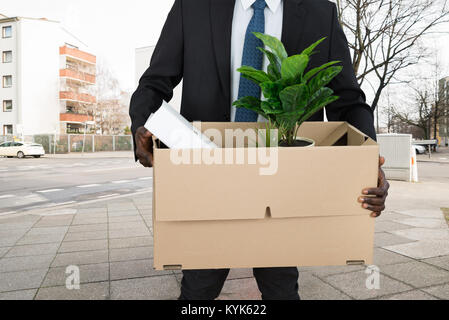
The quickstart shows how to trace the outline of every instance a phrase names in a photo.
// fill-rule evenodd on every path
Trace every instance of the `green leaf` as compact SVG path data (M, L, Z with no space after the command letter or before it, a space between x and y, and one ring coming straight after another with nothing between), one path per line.
M247 79L252 81L258 84L271 80L267 73L249 66L243 66L236 71L238 71Z
M270 99L274 98L278 99L280 91L282 91L284 88L283 84L279 81L274 82L270 81L268 81L260 84L263 94L266 99Z
M341 62L342 61L334 61L327 63L319 67L313 69L306 73L306 74L303 79L304 81L308 81L310 79L318 73L324 69Z
M275 108L277 107L273 104L267 101L262 101L261 104L261 108L267 115L271 115L283 113L283 110L281 109Z
M307 66L309 61L309 57L306 55L300 54L302 55L296 55L289 57L283 61L281 69L281 74L283 79L285 80L302 78L302 75Z
M286 112L291 112L305 107L308 101L308 87L304 84L300 84L288 87L281 91L279 95L282 102L283 110Z
M326 37L325 37L323 38L322 38L303 51L302 54L304 54L310 57L314 52L313 51L314 49L326 39Z
M327 85L342 71L342 67L340 66L333 66L319 72L315 77L310 80L308 84L310 91L311 94L313 94L321 88Z
M277 80L281 78L280 68L281 64L281 63L277 57L271 52L263 48L257 48L266 55L270 63L268 66L267 70L269 75L271 75L274 79L272 80Z
M317 112L326 106L335 101L339 99L339 97L337 96L331 96L318 103L308 110L306 114L302 117L301 118L298 122L299 127L302 123L306 121Z
M288 55L283 44L280 40L275 37L257 32L253 32L254 35L261 40L267 48L271 49L271 50L279 60L282 63L284 59L285 59L289 56Z
M308 105L310 107L317 103L320 99L324 99L329 97L333 95L334 91L331 89L327 87L322 87L312 95L309 99Z

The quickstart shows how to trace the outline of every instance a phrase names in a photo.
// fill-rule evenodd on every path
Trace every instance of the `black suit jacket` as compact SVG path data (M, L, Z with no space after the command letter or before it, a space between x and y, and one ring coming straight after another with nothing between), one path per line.
M140 83L131 100L130 109L133 136L139 127L144 125L150 114L158 110L163 100L168 101L172 99L174 87L183 79L183 90L181 113L188 121L219 122L231 121L231 93L230 89L231 61L231 38L233 13L236 0L176 0L166 22L152 57L150 66L142 76ZM328 121L347 121L375 140L373 112L365 102L365 97L355 77L346 38L338 22L336 6L332 3L324 0L284 0L284 10L282 40L289 55L297 54L322 37L328 37L318 48L318 53L313 56L309 65L309 69L333 60L342 60L343 72L333 80L330 86L341 99L326 107ZM310 121L324 121L324 113L320 111L312 117Z

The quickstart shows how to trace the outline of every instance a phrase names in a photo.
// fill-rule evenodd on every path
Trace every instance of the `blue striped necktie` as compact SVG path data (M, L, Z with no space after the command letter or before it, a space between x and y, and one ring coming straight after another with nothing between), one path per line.
M263 42L251 33L256 32L265 33L265 18L264 11L267 5L265 0L256 0L252 6L254 10L253 16L247 28L243 52L242 66L250 66L261 71L263 64L263 53L256 48L260 47L264 47ZM260 99L261 94L261 90L258 85L241 76L240 79L238 99L247 96L253 96ZM236 112L235 122L256 122L258 118L258 114L254 111L243 108L238 108Z

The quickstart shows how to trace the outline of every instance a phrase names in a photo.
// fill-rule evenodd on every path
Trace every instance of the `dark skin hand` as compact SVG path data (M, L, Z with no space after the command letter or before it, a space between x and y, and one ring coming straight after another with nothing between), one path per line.
M358 202L361 202L363 208L372 212L371 217L375 218L380 216L385 209L385 202L388 195L388 191L390 186L381 167L384 165L385 161L384 157L380 157L379 162L379 167L378 188L367 188L362 191L363 196L359 197ZM137 128L135 139L136 137L136 153L140 163L145 167L151 168L153 165L153 135L144 126Z
M136 143L136 154L139 161L144 167L151 168L153 165L153 144L152 133L148 131L145 127L142 126L137 129L135 137Z
M362 193L364 196L359 197L358 202L362 203L362 207L372 212L370 217L376 218L380 216L385 209L385 202L388 195L388 191L390 186L381 167L385 164L385 158L381 157L379 159L379 165L378 188L368 188L363 190Z

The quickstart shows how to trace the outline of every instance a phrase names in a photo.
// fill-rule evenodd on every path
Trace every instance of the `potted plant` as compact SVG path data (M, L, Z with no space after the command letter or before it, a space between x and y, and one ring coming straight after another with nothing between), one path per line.
M319 40L306 49L300 54L289 57L282 42L276 38L265 34L255 32L254 35L262 41L267 49L259 48L267 57L270 63L266 72L247 66L243 66L237 70L246 78L260 86L264 97L263 101L255 97L250 96L241 98L232 104L238 108L246 108L254 111L268 120L267 126L278 130L278 141L280 146L312 146L316 143L310 139L297 137L299 127L315 113L329 104L339 99L330 88L326 87L342 70L342 66L334 66L341 61L332 61L305 73L307 67L314 50L326 37ZM272 140L267 135L267 142Z

